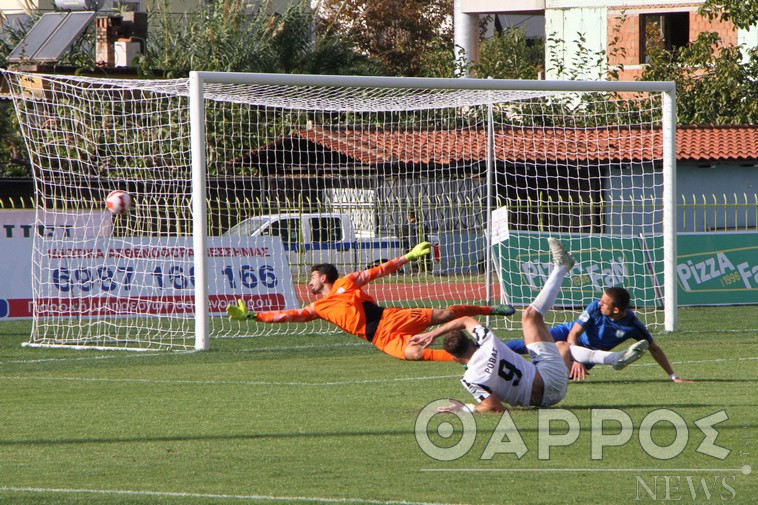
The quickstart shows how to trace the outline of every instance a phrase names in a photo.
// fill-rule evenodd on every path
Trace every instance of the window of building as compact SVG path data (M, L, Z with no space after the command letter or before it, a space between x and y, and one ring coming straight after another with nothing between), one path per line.
M677 48L686 46L689 42L689 12L677 12L675 13L667 13L645 14L640 16L640 63L645 63L649 60L648 53L651 49L660 48L670 51Z

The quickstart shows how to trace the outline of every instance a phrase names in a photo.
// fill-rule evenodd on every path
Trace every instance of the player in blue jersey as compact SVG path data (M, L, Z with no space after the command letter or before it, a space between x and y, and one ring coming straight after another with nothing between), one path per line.
M574 323L564 323L549 329L556 342L567 342L570 346L573 362L570 372L570 377L575 380L584 380L589 370L596 364L608 364L619 370L640 358L647 349L655 360L674 382L689 382L678 377L674 372L663 350L654 341L646 327L629 308L630 298L629 292L621 287L606 288L601 299L591 303ZM508 346L517 353L526 354L526 349L522 340L507 341ZM613 348L629 339L637 341L625 351L617 352L610 352Z

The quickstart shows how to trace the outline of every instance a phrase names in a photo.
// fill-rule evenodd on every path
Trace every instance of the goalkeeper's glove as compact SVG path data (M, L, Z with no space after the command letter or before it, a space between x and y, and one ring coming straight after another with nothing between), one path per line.
M248 310L246 306L244 301L240 299L236 304L233 303L228 306L226 310L227 313L232 319L237 320L256 319L256 313Z
M416 245L409 253L405 254L405 258L409 261L415 261L424 256L429 254L432 249L432 244L429 242L423 242Z

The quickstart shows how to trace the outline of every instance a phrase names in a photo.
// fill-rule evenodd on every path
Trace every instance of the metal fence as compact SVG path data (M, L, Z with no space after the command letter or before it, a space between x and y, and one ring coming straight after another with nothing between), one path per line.
M758 193L744 194L681 195L677 205L678 232L758 231ZM638 205L648 208L655 207L656 202L598 202L509 200L497 203L511 206L513 212L514 228L591 233L605 233L601 215L609 215L608 208L603 212L597 208L622 204L626 207ZM485 213L482 201L465 196L443 201L436 197L419 198L414 202L395 199L383 203L382 218L373 224L382 232L394 233L410 210L416 210L421 225L429 231L482 228ZM235 198L232 200L209 200L209 234L218 235L245 218L257 215L281 212L312 212L325 211L324 202L305 200L272 202L268 201ZM189 220L179 215L184 207L178 201L169 206L151 202L137 208L136 212L146 212L150 209L168 209L165 216L139 216L151 223L150 229L144 230L146 234L186 234L191 231L185 228ZM0 210L34 209L34 197L0 197ZM81 209L103 207L100 200L82 202ZM446 206L449 211L440 213ZM529 218L519 219L522 214Z

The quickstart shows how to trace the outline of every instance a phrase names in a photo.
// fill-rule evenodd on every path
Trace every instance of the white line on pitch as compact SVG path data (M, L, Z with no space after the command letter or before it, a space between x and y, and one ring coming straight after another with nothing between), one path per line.
M116 354L97 356L77 357L55 358L47 358L23 360L13 360L0 362L1 365L10 364L44 363L49 362L68 362L92 360L102 360L111 359L119 357L147 357L158 356L158 354L141 354L126 355L122 354L116 355Z
M0 361L0 365L7 364L13 364L78 361L111 359L116 358L137 358L167 356L178 354L192 354L194 351L179 351L173 352L148 354L144 353L121 354L110 351L113 354L97 356L54 358L47 358L37 359ZM259 352L313 350L340 348L351 346L360 347L369 345L365 342L311 345L291 346L271 347L244 349L238 349L230 352Z
M182 498L224 499L235 500L284 501L331 503L350 503L374 505L449 505L436 503L400 501L391 500L387 501L367 499L339 498L328 498L293 496L239 495L195 493L122 490L82 489L38 488L30 488L10 487L2 486L0 491L9 492L27 493L78 494L119 495Z
M739 468L421 468L420 472L449 472L447 473L464 472L494 473L501 472L522 472L527 473L531 472L548 473L582 473L587 472L598 473L611 472L640 473L716 473L736 473L748 475L752 472L750 466L746 465L745 467Z
M712 363L724 362L741 361L747 361L758 360L758 357L744 357L740 358L724 358L704 360L684 361L672 361L671 364L674 365L689 364ZM637 363L630 366L654 366L659 367L658 363Z

